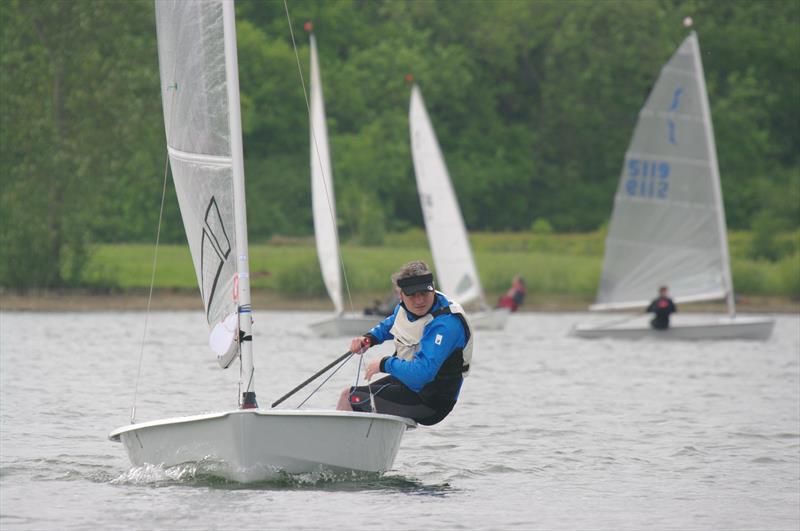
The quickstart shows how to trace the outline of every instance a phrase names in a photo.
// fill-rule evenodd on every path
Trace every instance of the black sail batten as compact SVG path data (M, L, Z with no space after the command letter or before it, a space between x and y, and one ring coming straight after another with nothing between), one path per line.
M204 225L202 230L201 251L201 264L205 263L206 242L212 248L219 259L219 263L215 271L211 288L207 294L205 292L205 269L201 269L201 280L200 285L203 299L206 304L206 313L207 321L210 317L211 302L216 294L216 289L223 269L232 247L215 197L212 196L206 209L204 220ZM210 215L212 220L216 217L216 225L221 232L220 238L215 233L211 223L209 223ZM222 237L226 248L225 250L220 242Z

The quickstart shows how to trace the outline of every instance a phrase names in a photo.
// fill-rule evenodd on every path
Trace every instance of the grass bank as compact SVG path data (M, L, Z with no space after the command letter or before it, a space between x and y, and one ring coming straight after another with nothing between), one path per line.
M487 294L498 295L507 289L514 274L521 274L525 279L530 293L560 294L587 297L594 295L602 264L602 254L586 255L568 252L498 248L496 242L484 243L487 237L481 234L475 241L475 255L482 282ZM265 290L288 296L323 297L325 293L313 240L278 240L263 244L250 245L251 286L255 289ZM384 293L389 290L391 274L403 263L418 258L433 263L423 235L420 241L405 234L397 237L398 245L388 244L382 247L368 247L346 244L342 247L347 283L352 294ZM85 279L88 285L105 286L114 290L146 289L150 284L154 248L148 244L100 245L95 252ZM163 245L159 248L154 285L160 289L194 289L196 281L188 249L178 245Z
M594 298L601 273L605 235L601 232L580 234L476 233L470 236L483 286L491 302L507 289L513 275L520 274L525 278L531 300L545 299L569 308L582 307ZM267 293L287 303L292 300L317 301L324 306L326 299L313 239L289 239L275 237L268 242L251 244L250 257L253 291ZM773 262L749 258L753 235L745 232L729 234L734 285L737 294L745 300L800 299L800 257L797 232L781 236L781 243L788 250L781 259ZM390 275L401 263L420 258L432 263L423 230L412 230L401 234L388 234L382 247L367 247L346 243L342 249L348 286L356 306L380 297L389 289ZM86 285L106 287L109 292L145 292L150 285L153 257L153 245L120 244L97 246L85 277ZM159 292L192 291L196 289L195 276L187 246L182 245L163 245L159 248L154 285Z
M489 303L496 300L508 287L514 275L522 275L528 287L527 310L582 310L594 299L602 267L605 235L601 232L580 234L476 233L469 235ZM141 309L147 306L154 250L150 244L96 245L84 277L85 289L31 294L21 297L9 291L0 294L3 309ZM267 242L250 244L250 260L254 303L258 308L307 309L331 309L320 274L313 238L275 238ZM775 262L750 258L753 236L745 231L729 234L733 279L741 311L798 311L800 307L800 232L779 235L776 243L785 250L781 258ZM366 247L345 242L342 249L352 308L358 309L384 297L389 289L391 275L401 263L420 258L432 263L424 231L417 229L398 234L387 234L382 247ZM155 296L151 304L155 309L192 309L200 307L195 275L188 249L185 245L162 245L159 249L154 280ZM723 306L713 304L691 308L719 311Z

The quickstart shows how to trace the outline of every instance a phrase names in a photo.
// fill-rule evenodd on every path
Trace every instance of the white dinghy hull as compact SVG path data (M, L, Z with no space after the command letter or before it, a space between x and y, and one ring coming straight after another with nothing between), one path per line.
M685 340L767 340L771 334L775 323L774 319L769 318L745 317L739 317L733 318L723 317L713 321L705 321L693 323L676 323L666 330L656 330L650 327L648 323L634 325L608 326L601 323L596 325L588 324L577 325L570 331L571 336L589 339L600 338L623 339Z
M372 316L352 314L352 315L345 314L335 316L309 325L314 334L320 337L353 337L360 336L365 334L383 319L379 316Z
M468 317L469 323L474 329L483 330L500 330L504 329L511 312L509 308L497 308L491 310L485 311L469 312Z
M208 463L215 475L237 482L250 482L274 479L282 475L326 472L339 473L382 473L391 469L405 431L417 425L409 419L389 415L319 410L260 410L254 409L205 414L135 424L117 429L108 436L111 440L123 443L133 464L138 467L147 464L167 467L190 463Z

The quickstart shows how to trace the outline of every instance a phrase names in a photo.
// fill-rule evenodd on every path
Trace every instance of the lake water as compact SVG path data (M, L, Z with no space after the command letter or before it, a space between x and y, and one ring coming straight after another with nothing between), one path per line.
M587 314L513 314L506 331L477 333L472 372L454 412L441 424L407 432L392 470L381 478L344 479L311 477L242 486L202 475L190 466L172 468L132 468L122 445L108 441L108 432L129 422L145 320L145 313L4 313L0 314L0 526L3 530L136 529L346 529L362 527L392 529L798 529L800 521L800 316L778 316L775 332L769 342L660 342L590 341L567 337L568 329ZM238 369L220 371L206 346L204 322L197 312L151 313L136 404L138 421L231 408L236 406ZM313 339L306 325L328 314L263 312L255 315L256 388L264 406L348 349L346 339ZM309 407L332 407L340 389L354 382L356 365L353 361L308 401Z

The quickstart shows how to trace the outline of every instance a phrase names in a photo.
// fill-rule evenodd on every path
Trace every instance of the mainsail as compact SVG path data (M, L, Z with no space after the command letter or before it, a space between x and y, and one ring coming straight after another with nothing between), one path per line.
M631 308L644 306L656 296L659 286L668 286L673 298L678 302L720 299L729 296L729 311L733 311L725 218L713 131L697 37L693 31L664 67L640 114L624 161L605 247L604 265L595 309Z
M409 121L413 161L418 191L439 285L446 294L462 305L477 301L485 303L483 293L461 213L445 162L419 88L415 84L412 89L409 116Z
M224 366L229 365L238 346L240 304L249 310L243 164L238 94L238 75L232 5L219 1L155 1L163 109L170 163L184 225L210 330L210 344Z
M311 62L310 129L310 146L312 205L317 253L324 282L329 295L335 306L338 315L344 311L341 287L341 276L339 259L336 214L333 183L333 178L318 57L315 36L310 34Z

